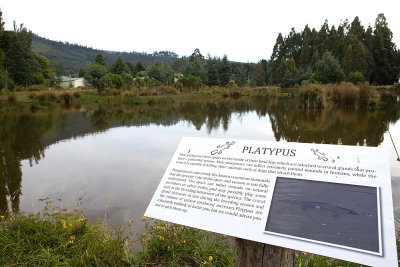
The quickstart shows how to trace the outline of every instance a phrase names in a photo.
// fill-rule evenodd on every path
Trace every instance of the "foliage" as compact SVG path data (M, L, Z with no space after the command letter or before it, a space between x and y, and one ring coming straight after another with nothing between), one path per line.
M353 72L349 73L347 79L348 81L354 83L352 84L356 84L361 83L365 81L365 79L362 73L358 71Z
M121 57L118 57L118 58L111 67L110 69L111 73L116 74L121 74L125 72L125 70L127 67L125 63Z
M320 72L312 75L318 80L324 83L331 82L337 82L342 80L343 74L348 75L353 72L361 72L365 79L371 83L384 84L392 84L400 68L400 63L399 59L400 51L396 47L392 40L393 35L383 14L378 14L374 27L369 27L365 30L357 16L350 24L348 20L343 20L337 28L333 25L331 28L326 20L319 30L311 29L306 25L302 31L296 32L293 27L288 35L284 37L281 33L278 34L268 66L271 70L268 76L269 81L274 84L285 84L284 80L292 82L291 78L285 67L285 63L292 58L299 72L304 74L309 72L311 69L315 72L316 65L321 59L321 55L330 52L333 57L338 61L339 65L343 71L333 72L330 78ZM297 77L295 83L300 84L302 79Z
M150 222L144 217L146 232L138 237L144 249L138 254L135 260L135 264L140 265L148 264L157 265L182 266L201 266L205 265L214 266L235 266L234 257L235 253L232 247L227 241L226 237L192 228L169 223L159 222L160 221Z
M200 89L198 88L202 87L202 82L200 78L192 75L190 75L186 77L184 76L179 78L176 86L181 89Z
M319 108L326 107L326 91L324 87L322 85L318 84L310 84L299 87L297 94L298 94L298 100L301 107L306 108Z
M104 60L109 66L116 61L120 57L126 62L139 62L148 63L156 61L160 61L171 64L177 60L178 55L169 51L161 51L152 53L128 52L113 52L97 50L95 49L66 42L59 42L40 37L37 35L33 34L32 49L50 59L53 63L57 64L61 72L59 75L66 75L78 73L79 69L91 63L95 58L98 53L103 54Z
M120 74L106 73L100 80L100 84L105 88L112 88L121 89L123 84L123 82L122 78Z
M85 78L88 83L92 85L100 91L102 90L104 86L102 85L101 80L107 73L107 68L103 65L101 65L96 63L92 63L86 68L85 73Z
M2 19L2 13L0 10L0 89L5 88L12 90L14 88L14 84L19 85L27 86L31 84L48 84L54 73L54 71L48 59L42 55L39 54L32 51L31 47L32 39L32 34L21 23L18 27L14 21L14 31L4 31L4 23Z
M19 214L9 217L0 216L0 244L4 245L0 251L0 265L5 266L93 266L125 266L129 265L129 255L125 253L124 246L124 239L120 236L113 237L111 233L107 231L98 223L88 223L86 219L82 218L79 214L58 209L41 213L27 215Z
M95 59L94 58L94 63L107 67L107 62L106 62L103 54L101 53L97 53Z
M152 65L148 73L150 77L158 81L163 84L169 84L172 80L173 76L173 72L171 68L168 66L158 61L153 64Z
M22 24L18 27L14 22L14 31L4 32L1 39L0 48L4 52L5 58L5 67L9 73L9 77L18 85L27 85L31 84L32 79L32 75L36 72L37 68L34 55L31 50L31 34Z
M344 261L332 258L325 257L313 254L311 254L304 252L296 252L295 256L296 262L296 266L301 267L362 267L363 265L358 264Z
M320 60L317 61L315 68L315 72L314 72L312 77L313 79L322 83L332 83L339 82L343 80L344 80L344 76L345 76L341 67L338 60L329 52L325 52Z

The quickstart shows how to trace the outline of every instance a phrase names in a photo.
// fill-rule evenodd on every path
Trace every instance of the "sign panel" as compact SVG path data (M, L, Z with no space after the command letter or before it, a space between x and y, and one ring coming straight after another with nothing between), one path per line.
M234 140L199 138L183 138L174 155L144 215L153 218L251 240L374 266L397 266L397 258L390 173L387 152L382 148L275 142L248 140Z

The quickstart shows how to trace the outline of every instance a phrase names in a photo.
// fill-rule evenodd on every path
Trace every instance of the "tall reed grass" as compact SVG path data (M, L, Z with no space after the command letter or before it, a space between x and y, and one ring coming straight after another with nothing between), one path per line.
M328 102L332 102L336 105L341 106L364 107L368 106L372 108L376 106L378 99L377 94L373 88L367 83L362 83L357 85L347 82L342 82L339 84L328 84L324 85L320 84L309 84L303 85L298 88L297 94L300 105L304 108L312 108L327 107Z

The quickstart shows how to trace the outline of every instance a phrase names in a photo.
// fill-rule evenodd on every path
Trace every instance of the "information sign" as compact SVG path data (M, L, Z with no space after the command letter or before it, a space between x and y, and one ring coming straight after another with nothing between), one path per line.
M387 152L380 148L331 145L206 138L183 138L180 143L144 215L153 218L255 241L308 252L374 266L397 266L397 258L390 172Z

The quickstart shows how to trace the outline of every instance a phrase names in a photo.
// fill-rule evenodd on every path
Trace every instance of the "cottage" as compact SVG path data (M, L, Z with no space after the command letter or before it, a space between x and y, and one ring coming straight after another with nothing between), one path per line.
M56 80L59 85L63 88L75 88L85 86L85 80L83 77L79 78L73 78L66 76L58 76L60 77L56 77Z

